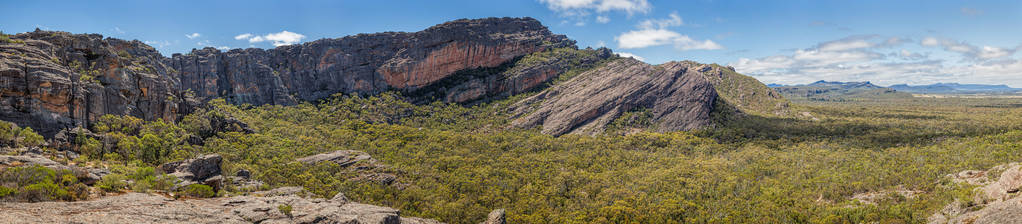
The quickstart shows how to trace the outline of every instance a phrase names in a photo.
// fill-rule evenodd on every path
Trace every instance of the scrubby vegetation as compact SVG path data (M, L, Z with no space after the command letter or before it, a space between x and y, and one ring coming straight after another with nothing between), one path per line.
M31 127L20 128L10 123L4 122L0 122L0 146L23 146L32 147L39 146L45 143L45 139L34 131Z
M403 215L433 218L452 223L477 223L493 208L506 208L511 223L688 223L692 222L759 223L918 223L956 198L968 203L971 187L950 182L943 175L967 169L983 169L1022 158L1022 109L1017 99L885 99L855 103L805 102L791 105L792 116L725 113L716 114L717 128L690 132L652 133L642 128L652 123L643 109L630 112L610 125L613 130L598 136L567 135L556 138L533 130L508 129L507 105L523 96L469 106L442 103L412 104L396 93L365 97L339 95L316 104L305 103L294 106L235 106L218 99L176 124L160 121L146 122L133 117L107 116L93 126L91 131L108 137L76 139L85 161L112 164L113 173L96 185L107 191L158 189L171 185L151 168L161 163L212 153L223 155L225 174L244 169L271 187L301 186L325 198L341 192L355 201L399 208ZM367 152L398 175L397 182L389 185L353 179L357 174L332 163L308 165L294 162L296 158L336 150L358 150ZM921 192L910 197L892 193L873 204L851 199L855 194L889 192L898 188ZM205 185L191 185L180 193L194 197L210 197L222 194ZM249 125L255 133L242 132L240 127L220 128L213 121L231 116ZM22 194L30 184L3 185L0 195ZM71 193L59 178L45 176L32 183L48 181ZM57 191L42 190L51 198L69 197Z
M33 202L53 200L83 200L88 198L88 188L85 184L78 182L78 176L71 171L67 170L55 170L40 166L28 166L24 167L15 167L3 169L0 173L0 201L29 201Z

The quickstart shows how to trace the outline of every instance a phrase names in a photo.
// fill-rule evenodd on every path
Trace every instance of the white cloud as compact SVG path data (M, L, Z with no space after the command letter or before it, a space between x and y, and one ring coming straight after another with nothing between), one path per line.
M819 80L844 81L870 81L883 85L906 83L911 84L928 84L938 82L980 83L989 84L1007 84L1022 88L1022 70L1022 59L1007 58L1018 50L992 47L977 47L966 43L931 37L925 38L918 42L919 46L939 46L945 51L959 53L961 57L973 61L969 63L951 63L944 59L930 59L928 53L914 52L904 49L890 49L909 41L901 38L884 38L877 36L853 36L837 40L824 42L808 48L796 50L792 53L752 59L742 58L729 64L741 72L755 77L765 83L784 83L788 84L807 83Z
M247 39L251 43L255 43L267 41L271 42L275 46L281 46L295 44L300 42L305 37L304 35L284 30L284 31L277 33L272 33L261 36L258 36L247 33L242 34L235 36L235 39L240 40Z
M602 40L601 40L597 42L597 47L606 47L606 42Z
M1018 48L1011 49L988 46L977 46L961 41L957 41L945 38L927 37L919 43L923 46L941 46L944 50L961 54L968 60L987 60L1001 58L1012 55L1020 49Z
M197 42L197 45L205 47L211 47L224 51L230 50L232 48L225 46L217 46L210 41L208 40L202 40L204 41Z
M242 40L251 38L252 36L252 34L248 33L243 33L245 34L240 34L234 37L234 39L238 40Z
M676 49L683 50L709 50L724 49L722 46L710 40L695 40L685 35L666 29L670 27L679 26L684 24L680 16L675 12L669 15L667 19L649 19L639 22L636 26L639 30L632 30L618 35L615 39L618 43L618 47L626 49L642 48L656 46L673 44Z
M549 9L568 15L588 14L591 11L601 12L618 11L622 11L631 15L635 13L646 13L653 7L645 0L539 0L543 3L546 4Z
M122 34L126 33L126 32L122 30L118 27L114 27L114 31L120 34Z
M197 38L201 36L201 34L197 33L193 33L191 34L186 34L185 36L189 39L193 39Z
M875 48L892 47L907 42L907 39L896 37L883 38L877 35L860 35L858 36L851 36L837 40L820 43L815 48L821 51L843 51L861 49Z
M645 58L636 55L631 53L623 52L617 52L618 56L623 57L628 57L633 58L640 61L645 61Z
M604 14L614 11L627 13L629 17L637 13L647 14L652 7L647 0L539 0L540 3L544 4L551 10L555 12L562 17L566 17L576 25L584 25L585 21L591 21L592 14L601 14L596 17L597 23L608 23L611 19ZM560 24L567 24L567 21Z
M161 48L172 45L172 43L168 41L144 41L144 43L148 45L158 47L156 48Z
M631 49L672 44L679 50L710 50L723 49L722 46L710 40L705 40L701 41L695 40L687 36L665 29L645 29L641 30L635 30L626 32L616 37L619 47L623 49Z
M665 19L658 19L660 20L651 19L645 20L639 23L638 27L641 29L664 29L670 27L683 25L684 24L680 16L675 12L674 12L669 15L669 18Z

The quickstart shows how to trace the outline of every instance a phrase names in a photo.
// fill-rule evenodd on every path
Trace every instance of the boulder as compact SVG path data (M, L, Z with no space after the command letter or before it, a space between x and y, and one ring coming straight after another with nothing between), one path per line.
M29 151L20 155L0 155L0 168L24 166L34 166L36 165L56 170L69 170L73 172L79 180L79 181L88 185L92 185L99 181L104 176L110 174L109 170L101 168L89 168L67 165L59 163L39 154Z
M928 223L973 223L977 224L992 223L1022 223L1022 197L1019 197L1019 190L1022 185L1022 163L1012 163L997 166L985 171L968 170L947 176L956 184L962 183L980 185L974 190L973 203L966 203L956 200L928 218ZM999 172L1000 176L990 176Z
M488 219L481 224L506 224L505 214L505 210L503 209L496 209L489 213L487 218Z
M177 177L181 181L174 187L176 189L193 184L203 184L211 186L217 191L221 188L223 178L221 175L221 167L222 157L216 154L212 154L182 161L171 162L160 165L158 169L169 175Z
M316 164L320 162L327 161L335 163L343 167L348 167L362 161L367 162L371 164L377 162L369 154L361 151L351 150L339 150L331 152L319 154L300 158L296 160L306 164Z

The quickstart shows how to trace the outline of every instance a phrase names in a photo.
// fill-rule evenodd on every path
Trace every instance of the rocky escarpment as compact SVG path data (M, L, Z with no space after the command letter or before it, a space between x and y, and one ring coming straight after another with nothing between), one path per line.
M139 41L127 41L109 38L105 39L99 35L74 35L63 32L36 31L11 36L12 41L0 43L0 119L31 127L47 136L51 136L60 130L76 126L83 126L105 114L129 115L150 120L158 119L173 120L183 113L188 112L194 103L179 91L179 82L174 76L174 69L165 64L168 60L151 47Z
M489 95L496 95L529 89L565 71L569 67L557 64L538 64L510 75L483 79L463 85L436 85L459 71L498 67L512 63L526 55L557 48L575 49L574 42L561 35L553 34L537 20L530 18L487 18L472 20L463 19L444 23L415 33L388 32L319 40L297 45L282 46L274 49L236 49L225 52L211 48L196 50L188 54L175 54L170 58L163 57L151 47L139 41L125 41L92 34L83 35L39 30L10 36L0 46L0 119L31 127L50 137L62 130L77 126L85 126L104 114L129 115L150 120L158 119L173 120L190 111L199 101L222 97L235 104L293 104L302 100L316 100L338 93L368 94L391 90L414 91L431 85L430 92L442 96L436 99L452 102L465 102Z
M639 108L648 108L651 112L652 119L656 121L653 128L658 131L690 130L710 125L710 114L713 109L713 104L718 96L713 85L688 63L672 62L654 66L629 58L615 60L604 66L582 73L568 81L548 89L513 106L514 113L517 117L513 122L514 126L525 128L542 126L542 133L560 135L570 133L596 133L602 131L606 125L624 113Z
M445 23L415 33L393 32L363 34L334 39L324 39L298 45L284 46L269 50L255 49L236 49L224 52L211 48L196 50L189 54L174 54L172 66L178 70L183 89L190 89L201 98L225 98L234 103L267 104L292 104L299 100L316 100L338 92L351 93L375 93L393 89L407 91L415 90L432 84L462 70L495 67L527 54L560 47L574 47L574 42L561 35L554 35L535 19L527 18L490 18L475 20L458 20ZM472 97L451 98L466 100ZM474 88L461 91L478 91Z
M5 220L15 223L351 223L384 224L438 224L436 220L400 216L400 211L392 208L351 202L341 193L331 199L309 198L301 195L300 190L256 192L246 196L204 199L175 199L156 194L129 193L87 201L71 202L9 203L0 203L0 220Z

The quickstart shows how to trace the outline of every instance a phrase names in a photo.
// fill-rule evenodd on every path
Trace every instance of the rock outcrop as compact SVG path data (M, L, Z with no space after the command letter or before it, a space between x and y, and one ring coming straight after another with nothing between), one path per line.
M129 193L87 201L69 202L15 203L0 203L0 219L13 223L355 223L388 224L438 224L436 220L400 216L400 211L396 209L352 202L341 196L334 199L310 198L294 194L263 195L257 192L249 196L239 196L224 198L196 199L177 200L156 194Z
M168 59L159 54L155 49L139 41L127 41L103 37L97 34L75 35L64 32L37 31L10 36L17 42L0 42L0 119L31 127L49 138L61 130L78 126L83 126L105 114L129 115L150 120L158 119L175 120L180 114L189 112L191 105L179 89L179 84L171 67L167 66Z
M170 162L161 165L157 168L165 173L175 177L180 181L175 187L175 189L193 184L204 184L213 187L216 191L222 186L223 178L221 168L222 157L216 154L212 154L182 161Z
M937 224L952 223L973 223L977 224L992 223L1022 223L1022 197L1018 197L1020 189L1022 189L1022 164L1012 163L994 167L986 171L965 171L948 175L952 182L980 186L975 189L971 202L967 203L957 200L950 204L940 211L928 218L928 222Z
M582 73L566 82L547 89L536 95L516 103L513 108L516 119L512 122L515 127L530 128L542 125L542 133L554 135L561 135L569 133L596 133L602 131L604 127L623 113L634 109L647 108L651 110L652 118L656 123L653 128L658 131L690 130L711 125L710 114L717 96L712 84L688 64L680 62L671 62L655 66L630 58L626 58L613 61L604 66Z
M526 55L555 48L575 48L574 41L552 33L537 20L530 18L486 18L473 20L463 19L440 24L418 32L391 32L357 35L333 39L324 39L296 45L281 46L273 49L235 49L225 52L212 48L194 50L188 54L175 54L170 58L164 57L153 48L139 41L126 41L93 34L72 34L64 32L36 31L9 36L12 41L0 43L0 119L31 127L50 138L61 130L84 126L105 114L129 115L150 120L161 119L172 121L189 112L202 100L221 98L235 104L293 104L301 100L316 100L338 93L372 94L390 90L414 91L446 79L459 71L496 67L513 62ZM548 80L563 70L555 66L542 66L539 70L522 72L525 85L495 79L485 83L473 83L454 88L442 88L442 101L465 102L498 92L519 90Z
M397 175L390 172L386 165L379 163L366 152L351 150L338 150L336 151L313 155L296 159L296 161L309 165L314 165L323 162L327 162L334 163L351 172L357 173L358 176L350 180L359 181L367 181L387 185L393 184L397 179Z
M27 152L20 155L0 155L0 169L9 167L28 166L40 166L56 170L68 170L73 172L78 180L88 185L93 185L104 176L110 173L110 171L102 168L94 168L80 167L72 165L66 165L52 160L40 154L29 152Z

